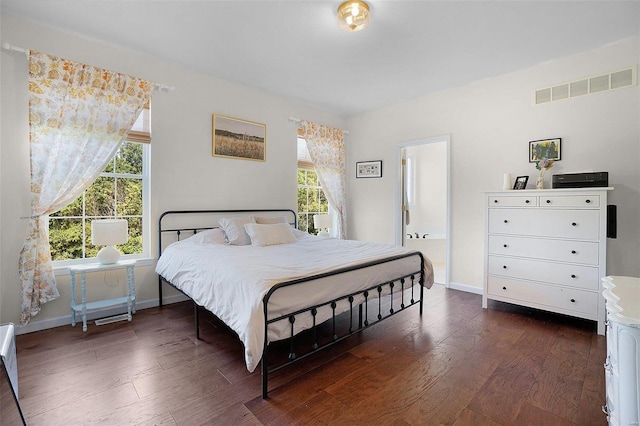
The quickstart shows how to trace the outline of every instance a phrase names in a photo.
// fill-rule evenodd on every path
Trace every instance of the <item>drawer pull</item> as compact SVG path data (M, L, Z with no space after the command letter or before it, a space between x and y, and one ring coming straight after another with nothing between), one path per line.
M503 265L503 269L507 269L507 266L505 265Z
M577 302L576 301L576 300L572 298L572 299L569 300L573 303Z
M571 276L572 279L575 279L576 277L575 273L574 275L573 273Z
M499 201L496 199L494 199L494 203L498 203Z
M525 200L525 203L528 204L530 203L530 200L526 199L528 200Z
M504 244L503 247L506 248L509 246L506 244Z
M551 202L550 198L549 200L548 198L546 201L547 204L550 204Z
M574 227L578 225L577 224L576 222L572 222L572 226Z
M506 291L507 290L506 286L503 286L502 289Z
M573 254L577 254L577 251L576 250L572 250L571 253Z
M591 200L590 199L586 199L585 203L586 202L588 204L592 203L591 202Z
M508 220L506 219L505 218L504 223L508 223Z

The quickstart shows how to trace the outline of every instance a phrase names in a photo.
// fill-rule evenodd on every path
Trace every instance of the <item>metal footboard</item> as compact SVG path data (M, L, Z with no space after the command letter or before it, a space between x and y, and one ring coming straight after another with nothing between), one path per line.
M418 303L420 316L423 310L424 280L424 257L419 251L406 254L390 257L295 280L280 283L271 288L263 299L263 305L265 324L264 336L265 340L261 363L262 381L262 396L265 400L268 395L268 379L270 374L314 354L323 349L330 347L359 332ZM401 259L416 256L420 257L420 269L397 278L379 283L366 289L340 296L336 298L270 319L268 309L270 300L280 290L287 287L337 275L376 266ZM288 359L274 367L269 367L269 355L268 329L269 325L286 319L290 324L289 349ZM297 317L307 314L312 316L313 324L309 331L312 335L312 344L305 348L297 347L294 326ZM331 333L327 342L320 342L318 329L322 324L317 323L316 319L319 309L324 307L330 307L332 311L331 317L327 320L331 325ZM349 315L348 328L339 334L337 330L337 320L336 307L342 301L348 301L349 309L341 314ZM370 304L377 305L377 312L370 318ZM358 324L354 326L354 309L358 306ZM399 294L400 303L394 307L394 294ZM386 300L390 302L388 307L382 308ZM354 304L359 295L362 303ZM410 290L409 296L405 293ZM299 353L303 348L305 352Z

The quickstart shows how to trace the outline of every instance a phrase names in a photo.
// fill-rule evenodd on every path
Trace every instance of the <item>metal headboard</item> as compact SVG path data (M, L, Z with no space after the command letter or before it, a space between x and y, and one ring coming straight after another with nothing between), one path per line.
M187 233L190 236L204 230L218 228L218 219L225 217L233 217L251 215L255 216L280 217L284 215L288 223L297 228L297 215L295 211L291 209L248 209L234 210L226 209L224 210L177 210L165 211L159 216L158 223L158 257L160 257L164 248L168 245L167 236L172 235L170 242L178 241L183 233ZM162 297L162 277L159 276L158 288L159 294L159 305L161 308L163 304Z

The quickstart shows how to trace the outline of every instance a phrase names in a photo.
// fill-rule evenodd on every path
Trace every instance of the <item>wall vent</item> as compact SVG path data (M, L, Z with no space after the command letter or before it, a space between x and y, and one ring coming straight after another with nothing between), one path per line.
M570 82L558 84L553 86L536 90L534 94L534 103L537 105L599 92L621 88L637 86L637 64L627 68L606 73L591 76L578 80Z

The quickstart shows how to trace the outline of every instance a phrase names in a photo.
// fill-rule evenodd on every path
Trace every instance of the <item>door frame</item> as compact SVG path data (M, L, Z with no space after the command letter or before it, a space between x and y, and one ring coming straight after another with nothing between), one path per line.
M451 186L450 173L450 134L433 137L413 140L397 143L394 148L395 158L395 219L395 244L399 245L403 245L404 240L403 227L403 216L402 207L403 203L402 184L402 150L408 147L418 146L444 142L446 145L446 231L445 276L445 287L450 288L450 273L451 269L450 254L450 249L451 237L450 233L451 225L450 203L451 199L450 190Z

